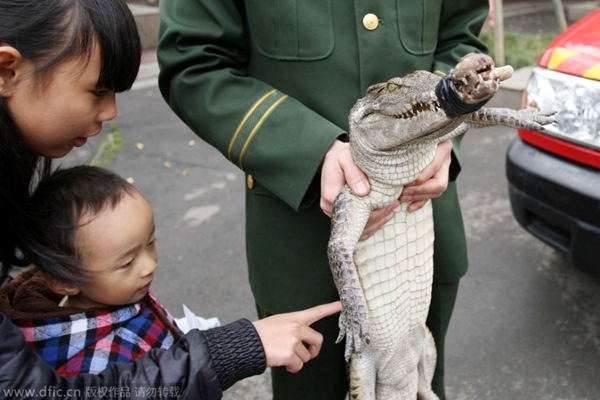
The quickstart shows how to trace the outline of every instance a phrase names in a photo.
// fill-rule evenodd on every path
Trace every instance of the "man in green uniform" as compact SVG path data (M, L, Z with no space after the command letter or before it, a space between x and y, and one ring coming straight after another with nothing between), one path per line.
M349 157L347 135L349 110L368 86L421 69L444 74L466 53L487 51L477 36L488 12L488 0L423 0L401 1L360 0L160 0L161 25L158 58L161 69L159 83L162 94L173 110L191 129L246 173L246 242L250 284L260 313L265 315L303 309L338 299L326 256L332 200L345 182L359 193L368 193L368 183ZM457 139L450 154L450 143L440 146L434 162L414 186L406 188L401 200L413 201L412 208L420 207L426 199L445 193L434 201L435 234L434 283L428 324L435 338L439 359L433 384L435 392L444 399L444 339L456 297L460 278L467 272L466 240L454 181L460 168ZM338 332L336 316L313 324L326 337L320 355L295 376L283 370L272 370L274 399L344 399L347 386L342 344L334 345ZM368 236L390 217L391 208L374 212L364 236Z

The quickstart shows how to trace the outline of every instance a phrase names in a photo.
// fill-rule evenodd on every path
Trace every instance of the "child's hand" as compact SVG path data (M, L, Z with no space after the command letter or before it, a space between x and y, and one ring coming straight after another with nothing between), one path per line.
M323 318L341 311L341 301L322 305L298 312L275 315L253 322L265 349L267 367L285 366L288 371L294 373L300 371L304 364L318 355L320 351L323 338L321 334L308 326Z

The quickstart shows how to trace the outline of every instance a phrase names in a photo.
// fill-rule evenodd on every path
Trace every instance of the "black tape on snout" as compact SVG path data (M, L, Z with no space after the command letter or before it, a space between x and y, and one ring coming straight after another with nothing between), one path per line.
M454 87L454 84L445 76L436 86L435 93L442 108L448 117L452 118L477 111L487 103L490 99L474 104L469 104L464 102L458 95Z

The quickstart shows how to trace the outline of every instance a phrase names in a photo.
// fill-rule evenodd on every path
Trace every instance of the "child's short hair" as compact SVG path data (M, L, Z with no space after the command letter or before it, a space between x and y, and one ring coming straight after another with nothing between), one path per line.
M79 262L82 256L76 242L76 229L82 226L81 219L86 216L90 217L88 221L107 208L113 209L125 195L132 195L136 190L131 184L117 174L102 168L90 166L78 166L66 169L60 169L40 181L32 197L32 202L37 211L39 222L39 229L44 229L43 233L53 240L54 250ZM82 266L77 276L73 276L73 272L62 267L60 261L49 258L39 268L63 283L74 284L83 283L88 279Z

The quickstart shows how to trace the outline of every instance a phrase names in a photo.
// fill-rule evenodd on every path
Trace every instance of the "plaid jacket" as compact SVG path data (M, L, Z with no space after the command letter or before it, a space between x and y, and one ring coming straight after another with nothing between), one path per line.
M176 326L173 317L149 294L140 302L132 305L111 307L106 309L91 309L87 310L71 307L57 307L61 297L50 291L40 273L34 269L23 273L0 290L0 310L21 328L26 341L44 360L55 368L60 374L68 377L80 373L98 373L114 362L128 362L138 358L152 348L168 348L181 337L181 333Z

